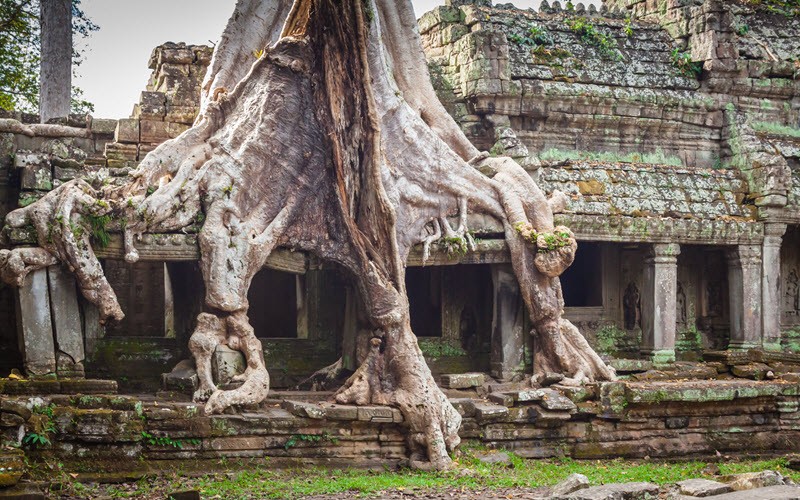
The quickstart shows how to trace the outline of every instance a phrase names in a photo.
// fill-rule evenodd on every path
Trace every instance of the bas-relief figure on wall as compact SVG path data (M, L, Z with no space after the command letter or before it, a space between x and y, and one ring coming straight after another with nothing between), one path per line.
M640 293L638 288L635 283L630 282L626 288L623 300L624 318L624 325L626 330L634 330L640 323Z
M723 304L722 295L722 284L718 281L709 281L706 288L706 292L707 316L712 317L718 317L722 316Z
M687 322L687 299L682 282L677 282L676 303L676 318L677 324L682 326L686 326Z
M800 311L800 278L798 277L798 273L796 269L792 269L788 274L785 285L784 304L784 311L789 315L797 316Z

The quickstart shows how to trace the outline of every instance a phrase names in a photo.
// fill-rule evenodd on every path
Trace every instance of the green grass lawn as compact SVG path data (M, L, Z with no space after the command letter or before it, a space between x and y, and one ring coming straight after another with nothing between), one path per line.
M511 466L500 464L483 464L474 457L475 450L466 450L458 460L458 467L452 471L436 473L407 470L336 470L317 468L304 468L300 470L270 469L269 459L259 463L249 462L245 468L232 467L230 472L198 477L187 477L179 473L161 477L145 477L137 482L118 485L100 485L71 482L64 487L64 494L91 497L102 495L115 497L162 498L165 493L189 489L198 489L204 498L244 499L249 498L295 498L310 495L345 493L367 496L380 491L400 488L404 490L498 488L521 487L532 488L556 484L572 473L584 474L595 484L642 481L664 485L691 478L704 477L703 469L710 463L701 461L678 462L616 460L586 461L568 459L552 460L527 460L511 455ZM716 461L722 474L775 470L800 483L800 472L788 469L784 458L766 460Z

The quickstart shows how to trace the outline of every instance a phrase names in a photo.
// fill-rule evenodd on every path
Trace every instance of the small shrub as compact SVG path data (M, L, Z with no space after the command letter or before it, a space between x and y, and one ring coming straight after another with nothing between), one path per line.
M632 21L631 17L627 17L624 22L622 29L623 34L628 38L630 38L633 34L634 33L632 25Z
M578 35L581 41L597 48L602 58L616 61L620 61L624 58L617 48L617 44L614 38L603 33L589 20L583 17L580 17L566 20L565 22L572 32Z
M524 36L515 33L508 35L508 40L519 45L532 46L540 46L551 45L554 43L552 37L547 29L536 24L531 24L528 29L528 33Z
M110 235L107 230L107 226L111 221L111 215L94 216L96 215L85 214L82 217L88 222L92 243L101 248L106 248L110 242Z
M736 33L740 36L746 36L749 32L749 26L746 24L738 24L736 27Z
M702 63L693 61L692 62L691 55L685 52L682 52L676 48L671 51L671 58L673 66L677 68L682 75L688 78L698 78L702 72Z

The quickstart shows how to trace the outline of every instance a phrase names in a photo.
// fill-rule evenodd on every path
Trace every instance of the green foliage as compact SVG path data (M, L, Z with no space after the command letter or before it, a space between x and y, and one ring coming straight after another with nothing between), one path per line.
M89 395L85 395L78 398L78 403L83 406L89 406L101 403L102 399L96 396Z
M787 136L796 138L800 138L800 128L793 127L771 122L756 122L751 125L755 131L775 135Z
M632 20L630 16L625 19L622 29L623 34L628 38L630 38L633 34L634 33L632 25Z
M418 345L425 356L429 358L456 357L461 357L469 355L460 345L449 341L438 338L418 338Z
M177 439L173 439L168 436L155 436L143 430L141 434L144 441L148 444L152 446L172 447L182 449L185 443L188 443L194 445L199 445L201 441L198 439L189 439L185 440Z
M43 415L51 419L54 417L54 411L55 407L54 403L46 406L36 405L31 409L32 413L37 414Z
M338 438L332 437L327 431L320 434L295 434L291 435L283 447L288 450L299 442L304 442L312 444L318 444L322 442L330 442L333 444L338 444Z
M375 17L375 13L372 6L372 2L369 0L363 0L363 10L367 23L371 25Z
M704 471L709 462L701 461L670 462L655 460L586 460L562 459L526 460L510 452L511 466L502 463L488 464L477 460L476 451L488 452L483 446L473 447L462 446L462 455L456 459L458 467L453 471L432 472L406 469L396 470L334 469L319 467L304 467L300 469L281 469L255 462L249 467L239 462L230 464L230 472L196 478L180 475L119 485L85 485L78 489L85 492L79 497L90 498L123 496L137 498L164 498L168 492L189 488L199 490L202 498L221 498L233 500L256 498L274 498L285 499L335 495L353 498L387 496L384 492L420 497L458 491L463 496L474 490L476 497L497 494L501 488L535 488L554 485L574 473L585 474L593 485L621 482L647 481L663 486L693 478L718 479ZM795 481L800 480L800 472L789 469L786 457L771 460L715 461L723 474L775 470ZM71 476L65 478L68 487Z
M638 152L630 153L608 152L568 151L559 150L555 148L552 148L539 155L540 160L546 162L558 162L574 160L581 160L614 163L635 163L658 164L674 166L682 166L683 164L680 158L676 156L668 156L660 148L651 153L642 153Z
M553 233L538 233L537 242L537 251L540 253L546 253L557 250L561 248L569 246L571 241L569 232L555 232Z
M455 259L466 255L468 251L468 246L465 238L458 236L452 237L444 237L438 242L449 258Z
M578 17L565 20L566 25L579 37L582 42L597 48L601 58L616 61L620 61L624 58L617 48L617 43L614 38L601 32L590 20L584 17Z
M22 445L33 449L48 446L51 444L50 436L56 433L57 429L52 421L54 414L55 404L51 404L46 406L36 405L31 409L32 413L46 417L40 429L32 430L26 433L22 440Z
M688 78L698 78L702 72L702 63L693 61L690 54L685 52L681 52L678 48L674 48L671 53L671 60L674 67L684 76Z
M795 17L800 16L800 0L746 0L746 3L755 6L760 7L770 12L786 16L787 17Z
M528 34L524 36L517 34L512 34L508 35L508 40L520 45L535 46L540 46L551 45L554 43L551 35L547 30L547 29L537 24L531 24L528 29Z
M106 248L110 242L110 235L107 230L107 226L112 220L110 215L97 216L89 214L81 216L88 222L89 226L92 243L100 248Z
M38 109L39 91L39 67L41 55L41 39L39 15L40 9L40 0L0 0L0 109L35 113ZM73 34L80 38L86 38L94 31L100 29L85 14L80 7L81 0L72 0ZM93 105L82 99L82 91L76 87L72 88L72 113L86 113L94 110ZM73 49L73 68L77 68L82 62L83 50Z
M41 434L34 432L28 432L24 437L22 441L23 445L27 446L33 449L40 447L48 446L52 443L47 436L47 434ZM48 430L55 431L55 427L49 427Z
M749 32L749 25L745 24L737 24L735 30L736 28L736 33L740 36L746 36Z

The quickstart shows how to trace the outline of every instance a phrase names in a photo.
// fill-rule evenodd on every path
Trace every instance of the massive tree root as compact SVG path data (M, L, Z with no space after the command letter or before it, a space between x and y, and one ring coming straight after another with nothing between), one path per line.
M404 281L405 262L412 247L421 243L426 249L440 237L470 244L467 213L485 213L503 222L514 268L536 332L535 377L550 371L564 373L573 383L614 377L572 324L561 318L563 304L558 277L572 262L577 245L570 230L553 225L553 209L562 199L548 200L526 172L510 159L480 155L445 111L431 87L409 0L240 0L218 47L204 85L202 111L193 128L149 153L124 187L102 187L75 180L56 189L34 204L8 215L8 226L36 226L41 249L17 249L0 254L0 277L19 284L28 271L61 261L74 272L84 296L99 307L102 319L123 316L91 247L90 229L98 217L112 218L111 228L125 233L126 260L136 262L135 240L141 233L178 231L204 218L199 240L206 291L205 308L190 342L201 383L194 398L207 401L207 413L217 413L232 405L263 401L270 387L260 344L247 320L247 290L275 247L284 247L312 253L351 271L373 330L368 356L335 397L341 403L394 405L402 410L408 428L414 466L446 469L452 463L447 453L459 444L460 417L437 386L412 333ZM210 355L219 343L243 351L248 364L239 389L220 391L210 376ZM263 48L263 54L252 65L247 60ZM460 221L454 229L447 219L455 215Z

